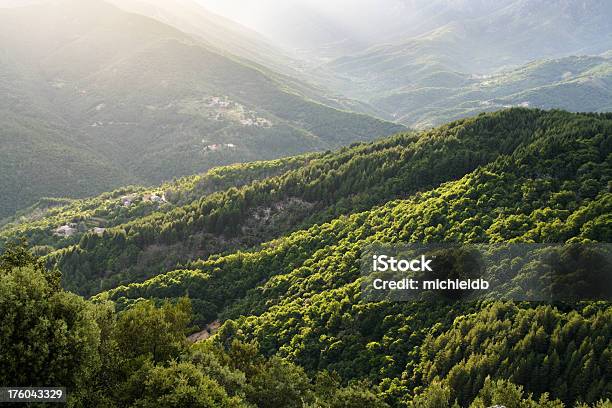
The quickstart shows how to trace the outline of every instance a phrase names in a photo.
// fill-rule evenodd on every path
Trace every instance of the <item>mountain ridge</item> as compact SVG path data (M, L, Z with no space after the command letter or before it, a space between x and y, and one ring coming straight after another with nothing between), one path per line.
M588 335L577 342L586 342L574 359L560 358L572 342L569 321L585 328L589 325L577 316L599 316L597 333L604 333L609 325L609 302L570 303L557 306L495 301L471 302L369 302L361 296L360 264L362 251L370 243L445 242L480 243L571 243L608 242L612 238L609 223L612 200L610 190L611 114L580 114L514 109L449 124L445 129L467 138L475 136L460 129L468 122L479 132L491 131L490 135L504 135L504 119L527 131L510 151L458 178L438 184L431 189L390 200L366 210L331 218L245 251L225 253L198 260L145 281L121 286L94 296L95 301L111 300L128 309L143 298L158 300L189 295L201 325L220 319L223 324L211 341L223 343L236 340L257 343L264 356L281 356L313 372L325 369L338 373L345 382L364 380L373 381L390 406L405 406L411 398L409 389L417 395L428 387L442 386L463 404L470 404L487 377L511 379L538 398L545 392L570 404L588 394L587 400L593 402L608 395L606 385L599 380L605 366L592 360L585 370L589 355L605 356L605 341L592 342ZM487 357L497 364L478 364L481 348L462 347L466 336L480 346L492 342L502 348L487 352ZM511 349L524 356L536 353L537 357L516 359L509 373L503 360L511 354ZM562 375L550 377L546 361L559 357ZM531 271L528 262L515 279L529 279ZM499 329L513 346L506 350L498 340ZM576 387L570 387L575 376L592 379ZM537 330L544 348L532 349ZM452 132L443 142L456 151ZM537 383L532 381L532 370L537 370ZM524 323L537 320L538 326ZM445 342L435 342L440 335Z
M195 38L147 17L128 13L102 1L66 2L2 10L0 19L5 22L0 30L0 42L12 65L7 66L21 76L17 81L0 76L0 86L9 89L0 102L13 112L26 105L42 106L35 117L8 112L5 117L28 126L59 126L67 149L75 150L81 144L86 144L72 160L90 171L82 171L87 189L72 189L69 184L75 180L64 172L61 157L45 172L56 177L26 194L9 175L15 170L4 160L7 179L2 188L9 193L9 203L1 205L0 217L8 216L20 207L27 207L43 196L86 196L128 183L154 183L202 171L218 165L272 158L332 148L341 144L382 136L401 130L402 126L345 110L342 103L333 108L313 100L316 90L254 64L245 65L236 58L220 54ZM14 35L35 16L40 29L22 36L17 44ZM37 182L27 175L35 169L24 160L26 183L37 187ZM44 160L44 148L33 149L32 157ZM128 86L138 86L139 93L128 92ZM97 172L91 162L104 163ZM82 149L98 155L94 161ZM90 11L93 6L97 10L94 18ZM26 82L37 85L19 87ZM15 98L17 102L8 102L7 97Z

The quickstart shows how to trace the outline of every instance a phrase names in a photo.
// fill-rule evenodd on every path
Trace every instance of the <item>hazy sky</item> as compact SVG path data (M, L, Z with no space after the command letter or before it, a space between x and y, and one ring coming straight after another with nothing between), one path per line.
M13 7L25 5L38 2L37 0L0 0L0 7Z
M386 18L405 12L408 8L403 0L197 0L202 4L213 11L231 18L249 26L266 18L266 15L272 15L281 13L285 14L293 8L296 12L304 10L321 14L337 20L363 25L368 22L372 23L382 17Z
M262 34L277 44L289 49L320 49L329 46L347 51L360 49L387 41L398 34L405 34L411 25L411 16L415 16L415 10L423 7L427 7L441 0L175 0L178 8L182 2L195 2L218 14L222 15ZM0 0L0 6L22 4L38 0ZM171 5L173 0L167 0Z
M309 36L312 41L317 41L315 33L321 36L320 41L327 37L336 37L341 41L345 35L355 40L374 40L393 32L402 21L411 12L406 0L214 0L197 0L212 11L225 16L278 41L285 37L286 42L299 42L300 35Z

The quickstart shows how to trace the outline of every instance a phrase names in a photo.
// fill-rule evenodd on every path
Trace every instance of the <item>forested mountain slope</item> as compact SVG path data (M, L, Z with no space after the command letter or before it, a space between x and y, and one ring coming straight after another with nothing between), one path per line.
M498 155L487 164L454 180L444 180L436 187L410 195L402 200L394 200L365 212L339 217L329 223L319 224L265 245L263 252L240 253L211 261L202 261L196 264L223 264L231 259L240 263L248 259L256 260L265 254L281 261L295 258L304 261L320 248L327 248L316 255L329 262L330 243L340 243L349 236L347 243L373 240L386 242L437 241L477 242L565 242L572 239L585 239L607 242L610 232L606 224L610 207L610 115L576 114L515 109L494 114L482 115L474 119L456 122L443 129L464 128L458 134L470 139L466 128L478 129L477 134L497 145L511 142L510 152ZM394 177L378 191L391 195L411 181ZM526 130L522 138L508 133L503 122L517 124L523 121L518 127ZM153 287L165 278L159 277L143 285L132 285L135 291ZM202 274L203 279L232 279L226 270L215 275ZM462 140L451 135L439 140L448 147ZM493 134L500 136L508 134L507 140L492 138ZM235 285L228 285L227 290L241 290ZM424 135L420 143L433 143ZM244 279L257 279L251 274L245 274ZM298 242L308 242L312 245L301 246ZM236 296L222 296L226 301ZM281 251L291 251L291 256Z
M431 131L400 135L327 153L218 169L155 189L129 188L124 191L137 193L133 214L115 202L121 191L87 201L77 201L50 210L39 219L26 219L3 228L3 238L29 235L33 242L62 248L47 255L47 263L60 265L65 287L88 294L126 283L92 297L95 303L110 299L128 313L118 321L157 314L143 298L157 301L189 296L197 323L202 328L220 319L222 326L201 350L218 347L238 359L290 361L317 379L322 369L336 372L341 383L377 394L371 406L418 407L460 406L485 407L509 398L525 399L524 406L555 408L580 402L593 404L612 395L609 369L612 313L609 302L556 303L470 302L370 302L361 296L361 254L370 243L431 242L611 242L612 118L610 114L582 114L524 109L511 109L454 122ZM100 234L80 231L77 243L48 235L48 227L69 216L78 217L81 210L83 222L92 222L92 214L105 214L114 224ZM171 198L164 204L141 202L145 194L165 192Z
M53 230L64 222L91 222L92 213L79 214L68 208L67 213L71 220L57 218L45 219L8 228L4 236L23 234L30 238L32 245L51 245L58 248L78 242L76 246L70 246L48 255L49 262L58 262L63 272L66 286L80 293L92 293L124 283L140 280L192 259L239 248L246 248L314 224L330 220L337 216L362 211L398 197L404 197L433 188L443 182L454 180L514 150L534 137L543 124L536 111L517 110L462 121L420 134L402 134L376 143L357 146L334 153L312 156L297 168L267 179L259 180L238 189L234 188L206 196L183 205L159 207L164 209L139 218L127 219L125 224L110 228L101 235L91 231L63 240L53 236ZM120 208L121 202L114 198L109 204Z
M334 148L356 141L369 140L403 130L401 126L331 107L314 100L315 89L209 46L201 39L146 17L128 13L100 0L63 0L14 9L0 9L0 44L2 55L0 75L2 122L9 136L0 143L3 198L0 205L0 217L5 217L45 196L81 197L131 183L152 184L203 171L218 165L266 159ZM45 177L39 179L38 166L43 166ZM36 23L37 30L22 29Z
M0 202L0 218L10 215L18 208L32 203L42 196L62 195L85 196L112 189L115 186L128 184L133 181L121 165L113 166L110 160L90 145L91 139L85 134L74 128L57 112L52 100L40 95L48 86L33 69L25 68L3 45L0 50L0 120L2 124L2 137L0 141L0 188L3 193Z
M339 215L362 211L398 197L408 197L419 191L424 192L442 183L460 178L482 165L499 162L504 157L538 140L540 132L554 132L559 125L552 119L559 117L594 121L590 116L550 113L516 109L460 121L426 133L400 135L374 144L357 146L340 152L223 168L198 177L151 189L121 190L88 202L79 202L51 211L40 219L25 220L5 227L2 235L6 238L23 235L34 245L51 245L42 251L51 251L55 248L67 248L51 254L49 258L60 262L68 287L84 293L99 290L84 283L104 277L112 287L115 278L125 282L143 279L155 268L160 272L178 262L186 262L198 255L221 252L238 247L248 247L303 227L330 220ZM84 224L70 238L54 235L55 227L69 223ZM167 202L161 203L143 199L145 194L167 195ZM126 207L120 197L134 195L132 204ZM103 233L92 232L93 226L108 227ZM145 261L152 250L157 256L153 260ZM608 123L600 118L597 123ZM252 184L239 186L252 180Z
M131 284L97 296L101 299L111 298L124 305L142 297L159 299L189 295L202 323L220 318L227 323L221 328L217 339L225 343L229 339L256 340L265 355L278 354L310 370L332 369L346 379L367 379L380 386L380 392L391 405L400 406L421 392L444 395L466 407L475 397L488 376L508 379L538 396L545 392L570 404L579 401L591 402L610 396L609 353L611 314L609 303L553 306L509 303L447 304L367 302L360 298L360 255L368 242L572 242L589 241L610 242L611 181L612 117L603 115L513 110L448 125L448 129L471 124L491 141L504 144L504 120L511 118L518 128L529 129L510 151L466 174L422 192L368 210L311 227L270 242L255 250L219 256L193 263L189 269L173 271L139 284ZM459 137L446 140L449 145L463 140Z
M82 237L88 233L99 234L119 225L144 219L151 214L159 217L176 209L180 209L215 193L242 186L296 169L321 155L313 153L282 159L214 168L203 174L182 178L174 182L151 187L135 186L124 187L89 199L57 199L49 198L41 199L34 205L5 220L0 233L0 246L4 247L7 242L17 236L27 239L36 254L46 254L51 251L79 243ZM57 228L62 226L71 226L69 233L60 233Z

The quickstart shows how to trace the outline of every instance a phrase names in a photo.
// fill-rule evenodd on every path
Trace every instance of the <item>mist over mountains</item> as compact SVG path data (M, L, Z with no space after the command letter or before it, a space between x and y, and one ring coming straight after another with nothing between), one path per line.
M0 84L4 91L0 97L5 136L2 142L2 188L5 193L0 213L3 217L43 196L84 196L132 183L152 183L202 171L217 165L285 156L309 151L331 149L357 141L368 140L402 130L402 126L346 111L341 102L327 98L310 86L214 48L196 37L144 16L125 12L108 3L94 0L78 1L65 0L20 8L0 10L0 42L3 56ZM34 24L33 29L24 32L23 28Z
M556 57L568 53L598 53L609 49L611 28L609 17L612 12L610 3L602 0L560 1L532 0L507 0L494 2L482 0L386 0L382 2L374 0L342 0L331 2L319 0L288 0L281 5L273 0L253 2L245 0L200 0L205 6L254 29L288 48L309 50L316 54L338 44L336 54L349 49L356 51L375 46L408 45L413 38L438 31L442 37L459 36L466 40L464 46L473 50L467 57L480 54L486 61L472 61L473 65L484 67L516 62L523 63L530 59ZM505 54L506 60L495 62L501 54ZM342 44L349 45L345 50L340 49Z
M207 170L214 166L336 148L356 141L371 140L409 127L426 128L477 113L515 106L608 112L612 100L610 51L612 41L611 4L596 0L550 2L542 0L517 0L498 2L467 0L455 1L389 0L383 3L371 0L327 2L293 0L281 3L273 1L162 0L7 1L0 2L0 83L1 122L6 130L1 148L3 175L0 185L8 193L0 206L0 216L5 217L45 196L83 197L131 183L148 184ZM19 187L18 180L28 180L26 189Z
M477 112L512 106L531 106L572 110L607 111L612 93L610 87L610 60L600 55L612 49L612 4L598 0L570 1L515 0L494 2L473 0L442 1L392 0L381 2L371 0L327 2L293 0L278 8L273 1L262 2L202 0L204 4L276 39L277 44L314 62L310 69L313 80L334 91L369 104L385 117L418 128L433 126ZM585 72L577 61L582 57L604 58L593 71ZM527 79L510 86L518 73ZM594 99L585 104L588 93L594 93ZM268 20L258 20L257 16L273 16ZM565 77L551 74L562 69ZM308 22L301 27L298 21Z
M610 2L593 0L333 0L0 0L0 386L65 386L68 407L195 408L439 408L444 407L609 408L612 395L612 191L612 55ZM435 244L435 279L471 278L486 265L476 261L474 249L484 246L494 261L482 271L492 288L476 301L449 292L405 302L368 296L372 245ZM531 294L550 293L549 303Z

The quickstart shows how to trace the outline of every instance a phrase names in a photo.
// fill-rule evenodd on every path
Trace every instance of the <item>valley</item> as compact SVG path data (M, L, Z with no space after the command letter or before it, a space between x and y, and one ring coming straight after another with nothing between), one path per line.
M451 0L260 0L0 0L0 387L65 386L68 407L141 408L363 408L610 408L612 391L612 7L606 0Z
M151 19L122 11L109 4L96 0L78 1L64 0L58 4L0 10L0 43L9 60L8 71L12 76L2 78L4 112L2 117L8 128L2 155L4 177L1 186L7 201L0 206L0 217L6 217L44 197L83 197L128 184L150 184L200 172L219 165L273 158L335 148L345 144L384 136L402 130L403 126L326 105L303 93L298 81L284 79L260 66L246 64L207 45L196 38ZM18 45L11 42L27 19L36 19L42 26L53 27L62 21L62 30L46 36L43 29L25 36ZM27 154L40 159L50 180L36 180L37 168L28 160L19 160ZM44 156L53 152L45 143L53 144L72 155L70 160ZM229 99L235 109L206 106L209 98ZM204 147L216 144L236 147L213 152ZM15 188L17 176L32 187L25 190ZM28 115L20 115L19 108L31 105ZM97 17L93 20L86 11L96 7ZM20 48L23 44L29 46L27 55ZM74 174L82 175L76 186ZM69 15L60 14L69 7ZM62 68L70 60L69 69ZM20 162L19 170L13 160Z

